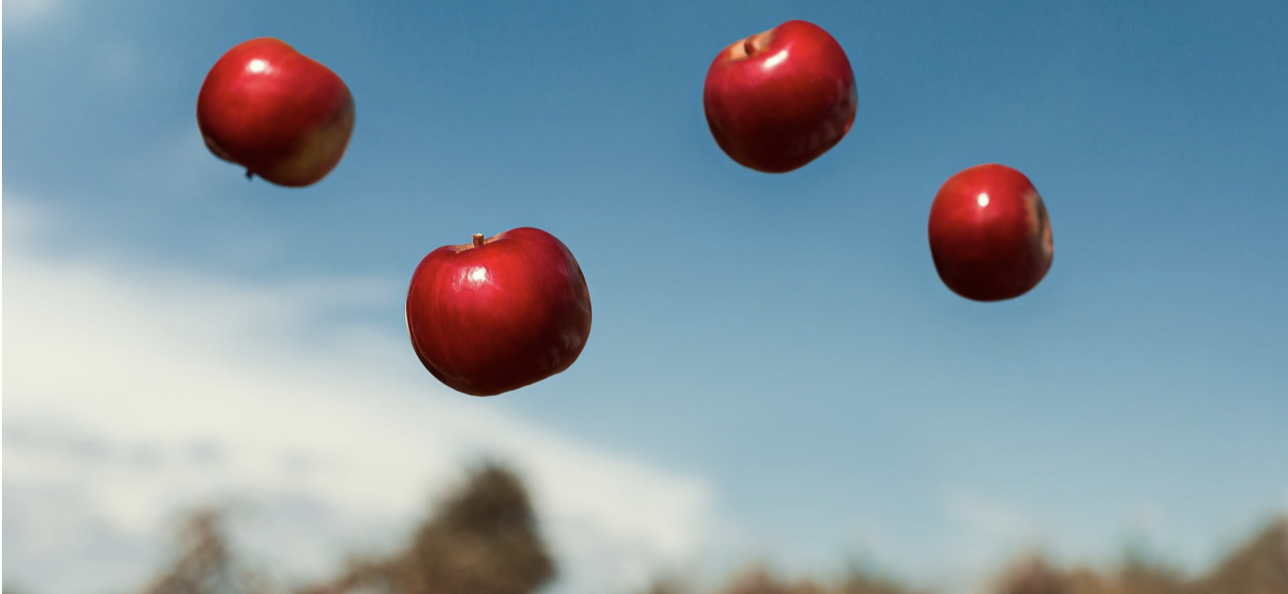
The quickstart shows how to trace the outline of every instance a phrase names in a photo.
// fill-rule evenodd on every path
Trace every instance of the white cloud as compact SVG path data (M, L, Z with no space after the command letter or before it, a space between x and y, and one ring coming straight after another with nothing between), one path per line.
M403 338L330 316L337 308L383 304L403 289L385 279L299 279L256 285L102 253L59 257L40 249L56 221L42 219L28 201L6 196L4 275L4 468L6 581L41 594L84 594L130 590L154 570L182 510L206 503L232 504L237 544L287 577L313 576L356 548L392 546L437 495L462 475L463 464L493 454L515 462L528 481L562 570L556 593L627 591L660 565L682 562L705 547L715 524L711 488L701 479L676 474L560 435L507 412L499 399L478 399L449 392L422 370Z

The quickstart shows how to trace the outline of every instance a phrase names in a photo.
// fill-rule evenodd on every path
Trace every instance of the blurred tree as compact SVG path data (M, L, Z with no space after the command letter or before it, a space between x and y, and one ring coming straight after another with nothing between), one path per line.
M1178 571L1161 563L1133 555L1129 555L1125 563L1119 568L1117 578L1118 591L1128 594L1178 594L1184 592L1186 586L1185 581Z
M447 494L434 513L418 526L404 548L384 557L353 559L334 579L295 590L293 594L533 594L555 576L555 563L548 553L526 490L518 477L502 465L490 463L475 469L461 486ZM1036 554L1013 563L989 591L993 594L1288 594L1288 517L1273 522L1204 576L1187 580L1181 572L1131 547L1119 567L1106 571L1083 567L1061 571ZM216 512L203 511L193 515L183 526L175 559L140 594L269 594L286 590L270 587L264 579L240 566L230 551ZM789 583L757 564L739 573L717 592L721 594L920 594L917 590L881 577L861 565L851 565L841 579L831 582L802 579ZM696 590L677 578L661 578L641 594L693 594Z
M1203 579L1197 581L1192 594L1275 594L1288 593L1288 517L1274 522L1223 561L1219 567Z
M1071 585L1063 575L1052 567L1041 557L1034 555L1015 564L1004 574L997 594L1074 594Z
M263 579L237 565L226 543L226 538L221 529L219 514L211 510L203 510L192 515L186 522L180 532L179 554L171 567L164 571L144 590L144 594L263 594L269 590Z
M740 573L722 590L722 594L917 594L917 592L856 565L851 565L843 578L833 584L806 579L791 583L781 580L763 566L754 566ZM672 578L656 580L643 594L689 594L693 589L684 586L680 580Z
M766 569L758 567L745 572L737 578L724 590L724 594L823 594L823 589L809 579L790 585L774 576Z
M420 526L405 549L385 559L353 561L346 572L326 583L298 590L297 594L343 594L356 591L390 594L528 594L536 591L554 576L555 566L538 531L537 523L527 492L518 478L512 472L497 464L488 464L473 473L464 485L442 502L437 514Z
M852 564L848 569L845 576L837 590L838 594L918 594L919 592L878 574L874 570L858 565Z

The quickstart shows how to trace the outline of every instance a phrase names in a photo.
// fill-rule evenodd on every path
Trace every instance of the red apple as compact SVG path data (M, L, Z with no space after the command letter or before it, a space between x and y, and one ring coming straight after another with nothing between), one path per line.
M769 30L738 41L724 49L711 64L705 81L704 108L710 129L720 148L735 161L749 168L768 173L788 172L807 164L836 145L850 130L856 114L857 96L853 72L844 50L825 30L809 22L793 20Z
M322 179L340 162L349 141L355 118L354 102L349 90L340 77L322 64L300 53L284 42L271 38L258 38L237 45L221 57L208 73L198 96L197 111L198 125L207 146L219 158L246 167L248 178L253 174L279 185L297 187L310 185Z
M406 319L413 348L430 373L452 389L475 396L490 396L527 386L568 369L579 356L591 330L592 310L586 280L575 258L563 243L545 231L527 227L510 230L485 240L482 234L474 234L472 244L443 246L427 254L414 272L407 299Z
M940 189L931 206L929 222L929 240L933 261L941 279L951 290L966 298L979 301L997 301L1018 297L1035 287L1047 273L1053 261L1052 230L1043 200L1029 179L1017 170L1002 165L986 164L964 170L951 177Z

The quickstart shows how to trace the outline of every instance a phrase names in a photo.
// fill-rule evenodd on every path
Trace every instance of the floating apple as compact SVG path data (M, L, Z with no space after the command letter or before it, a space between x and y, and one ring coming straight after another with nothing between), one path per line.
M1052 230L1043 200L1029 179L1019 171L1003 165L987 164L967 169L954 175L941 188L932 203L929 220L929 240L933 261L941 279L951 290L964 297L979 301L998 301L1020 296L1035 287L1047 273L1053 261Z
M342 79L322 64L300 53L284 42L271 38L258 38L237 45L221 57L208 73L198 96L197 113L198 125L207 146L218 158L246 167L248 178L255 174L277 185L296 187L308 186L322 179L340 162L349 141L355 120L354 100Z
M586 280L574 256L560 240L545 231L527 227L514 229L487 239L476 233L471 244L443 246L427 254L414 272L407 299L406 319L413 348L429 372L452 389L475 396L490 396L527 386L568 369L581 353L591 329L592 311Z
M788 172L803 166L834 147L850 130L856 114L857 95L852 68L843 49L825 30L809 22L793 20L769 30L738 41L724 49L711 64L706 77L704 95L705 114L711 131L720 148L735 161L749 168L768 173Z

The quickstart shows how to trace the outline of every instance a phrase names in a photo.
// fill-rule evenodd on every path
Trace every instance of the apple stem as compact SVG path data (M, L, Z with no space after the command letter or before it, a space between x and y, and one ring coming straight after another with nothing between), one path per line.
M484 235L480 233L472 234L472 239L474 247L481 247L484 243Z
M753 37L749 37L744 40L743 47L744 51L747 56L752 56L755 52L756 47L753 40Z
M248 181L253 181L254 174L251 170L247 169L245 175Z

